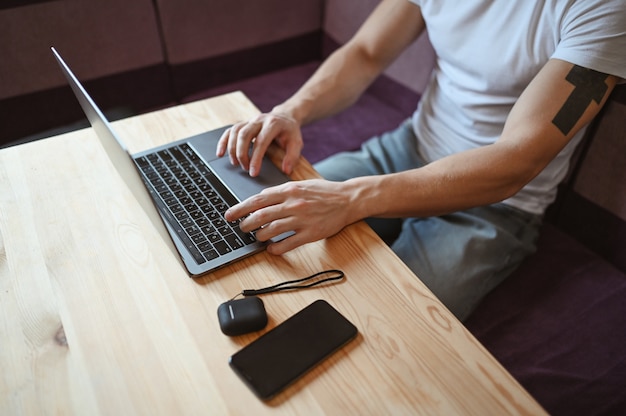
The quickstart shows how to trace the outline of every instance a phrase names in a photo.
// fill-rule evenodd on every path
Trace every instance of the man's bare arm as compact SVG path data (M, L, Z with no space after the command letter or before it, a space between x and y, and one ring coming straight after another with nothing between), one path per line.
M539 173L564 147L579 129L590 121L598 112L618 80L612 76L598 76L564 61L550 60L523 93L509 115L500 139L494 144L452 155L420 168L394 174L362 177L342 182L332 182L320 180L298 181L267 189L234 207L225 214L228 221L249 215L241 224L242 231L258 229L257 238L267 240L286 231L295 230L295 235L272 245L268 249L271 253L280 254L306 243L330 236L349 224L368 217L422 217L442 214L501 201L516 193ZM582 74L582 80L571 81L571 74ZM581 96L589 98L584 106L580 104ZM581 85L587 85L584 95L580 91Z
M411 43L423 32L425 25L419 8L406 0L384 0L376 8L352 39L331 55L311 78L300 88L298 92L284 103L276 107L277 112L290 114L302 125L338 112L350 106L385 68Z
M364 210L362 217L375 215L384 216L424 216L440 214L501 201L515 194L545 168L567 144L575 134L597 114L617 82L617 78L558 60L550 60L522 94L509 115L500 139L494 144L449 156L419 169L377 178L354 179L355 192L369 194L372 199L371 203L361 205ZM394 192L405 197L400 199L388 197ZM393 201L386 205L380 201Z
M286 152L282 168L286 173L290 173L298 158L303 145L300 128L304 124L337 113L354 103L375 78L412 42L418 37L425 27L419 7L405 0L383 0L366 21L352 39L331 55L308 81L290 98L267 114L263 114L252 120L235 124L232 128L227 130L218 143L217 156L228 155L232 163L240 166L254 176L259 172L263 156L271 142L277 142ZM249 156L249 147L254 142L252 156Z

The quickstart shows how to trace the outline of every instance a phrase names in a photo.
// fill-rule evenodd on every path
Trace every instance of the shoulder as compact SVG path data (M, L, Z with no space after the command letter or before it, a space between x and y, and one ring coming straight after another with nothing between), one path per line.
M560 15L560 31L561 35L566 37L574 35L581 36L597 37L597 33L610 34L619 37L626 34L626 3L622 0L584 0L572 1L556 0L556 6Z
M559 30L560 40L552 57L565 60L574 64L622 78L626 78L626 56L623 52L626 48L626 3L622 0L572 0L560 2L565 4L562 8Z

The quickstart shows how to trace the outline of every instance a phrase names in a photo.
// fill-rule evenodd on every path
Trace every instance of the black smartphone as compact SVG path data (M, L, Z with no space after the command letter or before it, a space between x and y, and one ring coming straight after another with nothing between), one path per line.
M260 337L230 357L229 364L259 398L266 400L270 399L317 364L351 340L355 338L358 332L357 328L340 313L324 300L317 300Z

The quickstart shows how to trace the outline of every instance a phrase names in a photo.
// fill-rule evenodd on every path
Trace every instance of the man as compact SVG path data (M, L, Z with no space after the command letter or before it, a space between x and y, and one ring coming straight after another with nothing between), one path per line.
M626 77L626 10L622 0L469 1L423 0L383 0L352 39L327 59L296 94L267 114L235 125L222 136L216 152L257 176L263 154L273 140L286 150L281 169L290 174L303 146L300 126L339 112L352 104L367 87L426 27L437 56L435 72L411 120L393 132L368 140L359 152L338 154L315 166L325 179L294 182L269 189L235 206L225 214L228 220L245 218L240 225L243 231L257 230L256 237L264 241L291 229L296 234L267 248L270 253L280 254L306 243L331 236L347 225L366 218L378 233L391 238L391 247L458 318L465 319L484 295L510 274L533 249L542 213L554 198L557 184L566 173L569 158L589 121L596 115L617 82Z

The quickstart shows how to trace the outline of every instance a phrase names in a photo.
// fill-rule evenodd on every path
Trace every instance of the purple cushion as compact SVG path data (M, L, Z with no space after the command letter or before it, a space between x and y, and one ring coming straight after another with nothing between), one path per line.
M302 153L309 162L315 163L337 152L358 149L364 141L374 136L394 129L411 115L402 112L381 102L374 96L370 94L365 94L349 109L331 118L320 121L304 127L302 131L305 145Z
M611 414L626 414L626 275L553 226L545 225L539 241L537 253L530 257L513 275L486 297L466 323L467 327L521 384L552 414L574 415Z

